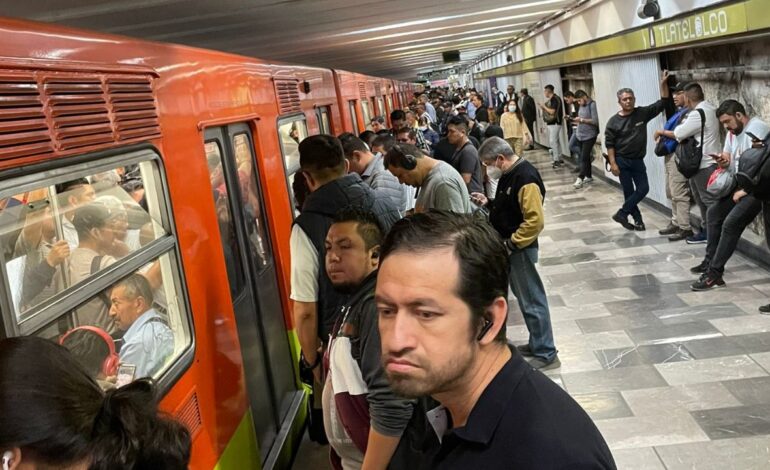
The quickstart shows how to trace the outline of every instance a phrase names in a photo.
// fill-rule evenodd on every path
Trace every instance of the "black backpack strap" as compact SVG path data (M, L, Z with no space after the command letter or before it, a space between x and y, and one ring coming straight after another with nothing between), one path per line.
M92 275L96 274L101 268L101 263L104 256L98 255L93 258L91 262L90 273ZM105 291L101 291L98 295L100 299L105 305L107 309L111 309L111 301L109 297Z
M699 108L695 110L699 113L699 114L701 118L701 138L700 143L701 149L703 148L704 144L705 122L706 121L705 112L701 109Z

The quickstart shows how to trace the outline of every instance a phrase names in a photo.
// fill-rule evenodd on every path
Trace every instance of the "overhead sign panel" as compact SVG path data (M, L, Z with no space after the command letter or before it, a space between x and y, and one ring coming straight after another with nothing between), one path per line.
M747 21L745 4L740 3L705 11L659 24L654 25L650 27L650 41L652 47L667 47L747 32Z

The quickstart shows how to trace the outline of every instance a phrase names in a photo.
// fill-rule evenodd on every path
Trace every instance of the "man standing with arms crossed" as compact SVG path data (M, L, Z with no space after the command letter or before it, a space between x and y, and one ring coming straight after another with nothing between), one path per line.
M670 97L667 83L668 71L664 69L660 83L660 93L662 98L651 105L643 107L636 107L634 91L629 88L622 88L616 93L621 110L610 118L605 127L605 141L612 174L619 177L625 199L623 206L611 218L628 230L642 231L646 229L638 205L650 190L644 161L647 145L647 123L666 109L666 98ZM633 224L628 221L629 216L633 217Z

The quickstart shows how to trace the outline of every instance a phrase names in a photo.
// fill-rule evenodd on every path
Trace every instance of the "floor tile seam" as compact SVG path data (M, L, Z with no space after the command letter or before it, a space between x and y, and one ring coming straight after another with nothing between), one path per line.
M659 453L657 449L658 446L653 446L652 449L664 469L668 470L669 468L666 464L662 457Z

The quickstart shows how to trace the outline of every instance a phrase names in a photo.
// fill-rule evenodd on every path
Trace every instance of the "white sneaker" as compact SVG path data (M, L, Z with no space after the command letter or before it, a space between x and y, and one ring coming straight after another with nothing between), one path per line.
M574 188L576 189L580 189L582 188L584 184L584 180L578 177L573 185Z
M585 178L584 178L583 182L584 186L586 184L590 184L594 182L594 179L591 177L587 177Z

